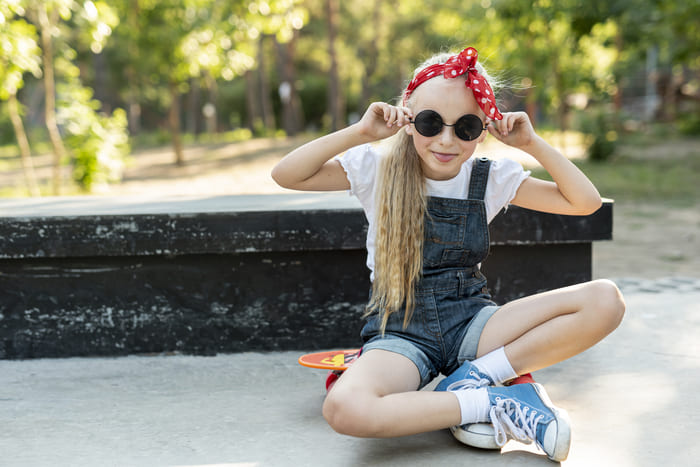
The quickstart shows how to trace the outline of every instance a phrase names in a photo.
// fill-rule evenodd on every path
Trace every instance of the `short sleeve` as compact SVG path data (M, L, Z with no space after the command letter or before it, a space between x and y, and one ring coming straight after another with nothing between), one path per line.
M498 159L492 161L485 197L485 201L488 220L489 223L502 209L507 207L516 194L518 189L524 180L528 178L531 172L526 170L517 162L506 158Z
M376 177L378 158L378 154L374 148L368 144L357 146L352 148L342 155L338 156L337 159L345 171L351 187L350 194L362 199L371 195L375 183Z

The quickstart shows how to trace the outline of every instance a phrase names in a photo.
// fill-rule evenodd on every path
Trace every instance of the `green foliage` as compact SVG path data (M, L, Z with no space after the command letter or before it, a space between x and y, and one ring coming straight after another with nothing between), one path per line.
M41 51L38 46L36 28L21 18L10 20L3 20L0 24L0 39L2 43L0 50L0 100L7 100L10 95L16 94L24 85L23 75L28 72L37 77L41 75L40 58ZM0 11L0 18L4 17Z
M295 80L305 124L311 129L322 129L327 112L329 79L326 0L12 0L0 2L0 100L21 87L28 74L41 75L37 32L40 7L61 17L52 31L55 48L57 81L64 84L76 81L95 88L103 106L88 105L95 97L81 98L86 111L63 110L63 115L92 115L86 120L99 121L97 108L141 109L140 120L147 134L133 141L159 145L170 141L165 118L174 98L179 100L183 123L206 102L215 104L219 131L234 130L249 124L249 82L259 86L263 80L256 69L260 57L265 62L267 89L254 91L272 96L276 121L280 123L282 108L277 89L284 76L279 43L293 41ZM672 77L696 82L700 67L700 30L692 19L700 14L699 1L622 0L617 2L598 0L481 0L473 3L454 0L399 1L355 0L339 3L336 49L346 114L362 112L372 100L394 100L416 65L436 51L456 50L470 44L479 49L481 61L514 88L509 101L511 109L529 108L544 122L563 127L572 112L573 94L596 104L610 104L616 95L634 99L644 92L645 51L653 44L659 51L658 73L672 73ZM585 122L592 160L607 160L615 150L615 112L589 112ZM690 113L677 109L679 131L698 135L700 124L689 100ZM255 136L274 133L259 120L252 124ZM697 85L683 88L697 98ZM98 166L94 163L83 163L85 173ZM242 75L251 70L254 80L243 80ZM34 103L33 116L41 113ZM201 124L187 128L202 130ZM91 160L86 155L74 159Z
M6 107L2 106L0 109L0 145L14 144L16 141L12 124Z
M596 162L603 162L609 160L611 156L615 153L616 145L618 137L616 129L616 124L618 120L612 109L606 108L587 110L583 117L581 125L581 131L587 135L587 153L589 160Z
M58 88L59 106L57 118L67 133L65 141L72 155L73 177L82 189L89 192L96 186L121 180L126 158L130 150L127 128L126 113L121 109L116 109L110 117L97 112L101 104L92 98L93 91L74 82L69 84L63 84Z
M685 135L692 136L700 136L700 115L696 114L687 114L689 115L684 115L679 119L678 126L680 132Z

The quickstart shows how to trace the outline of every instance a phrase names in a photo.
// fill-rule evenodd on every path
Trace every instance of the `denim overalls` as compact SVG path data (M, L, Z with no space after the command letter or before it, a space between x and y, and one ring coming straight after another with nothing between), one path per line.
M421 387L427 384L440 373L451 374L463 361L476 359L476 351L481 332L486 322L498 308L486 288L486 279L479 270L479 263L486 259L489 251L489 233L484 197L491 161L480 157L473 165L467 200L433 197L428 198L423 253L423 275L415 290L416 306L409 325L403 329L404 311L400 310L390 315L384 337L379 332L380 319L376 314L369 317L361 333L365 344L362 350L381 349L403 354L414 362L421 373Z

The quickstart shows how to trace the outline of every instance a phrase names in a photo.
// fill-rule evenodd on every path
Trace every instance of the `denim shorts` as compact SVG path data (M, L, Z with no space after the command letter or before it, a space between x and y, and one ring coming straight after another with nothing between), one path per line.
M404 312L397 312L390 315L384 335L379 332L380 319L377 314L370 316L362 330L362 336L365 341L363 352L374 349L380 349L400 354L411 360L419 370L421 380L420 387L425 386L441 373L448 375L458 368L465 360L475 360L478 345L482 332L488 320L500 307L491 300L486 287L486 281L481 272L465 271L449 271L423 279L416 293L416 303L413 315L407 327L403 326Z

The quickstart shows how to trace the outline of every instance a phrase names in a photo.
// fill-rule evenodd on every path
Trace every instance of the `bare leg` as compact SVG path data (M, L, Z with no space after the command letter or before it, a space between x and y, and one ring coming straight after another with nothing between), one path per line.
M606 280L597 280L523 298L506 304L489 319L482 333L477 353L480 356L505 345L505 352L514 370L519 374L531 372L554 364L578 354L592 346L615 329L619 324L624 314L625 306L622 296L614 283Z
M400 354L376 349L364 353L343 375L334 386L327 396L323 408L323 414L331 427L339 433L360 437L396 437L447 428L459 424L461 416L458 400L454 395L446 392L417 391L420 381L420 376L418 370L413 362Z
M558 362L577 354L593 345L617 327L624 313L624 303L616 286L610 281L596 281L524 298L507 304L492 316L485 327L480 340L477 357L503 346L514 370L520 374L531 372ZM442 429L461 424L461 412L456 396L449 392L417 391L420 381L419 371L410 360L400 354L379 350L370 350L362 355L343 375L328 394L323 407L323 414L331 427L339 433L360 437L395 437Z

